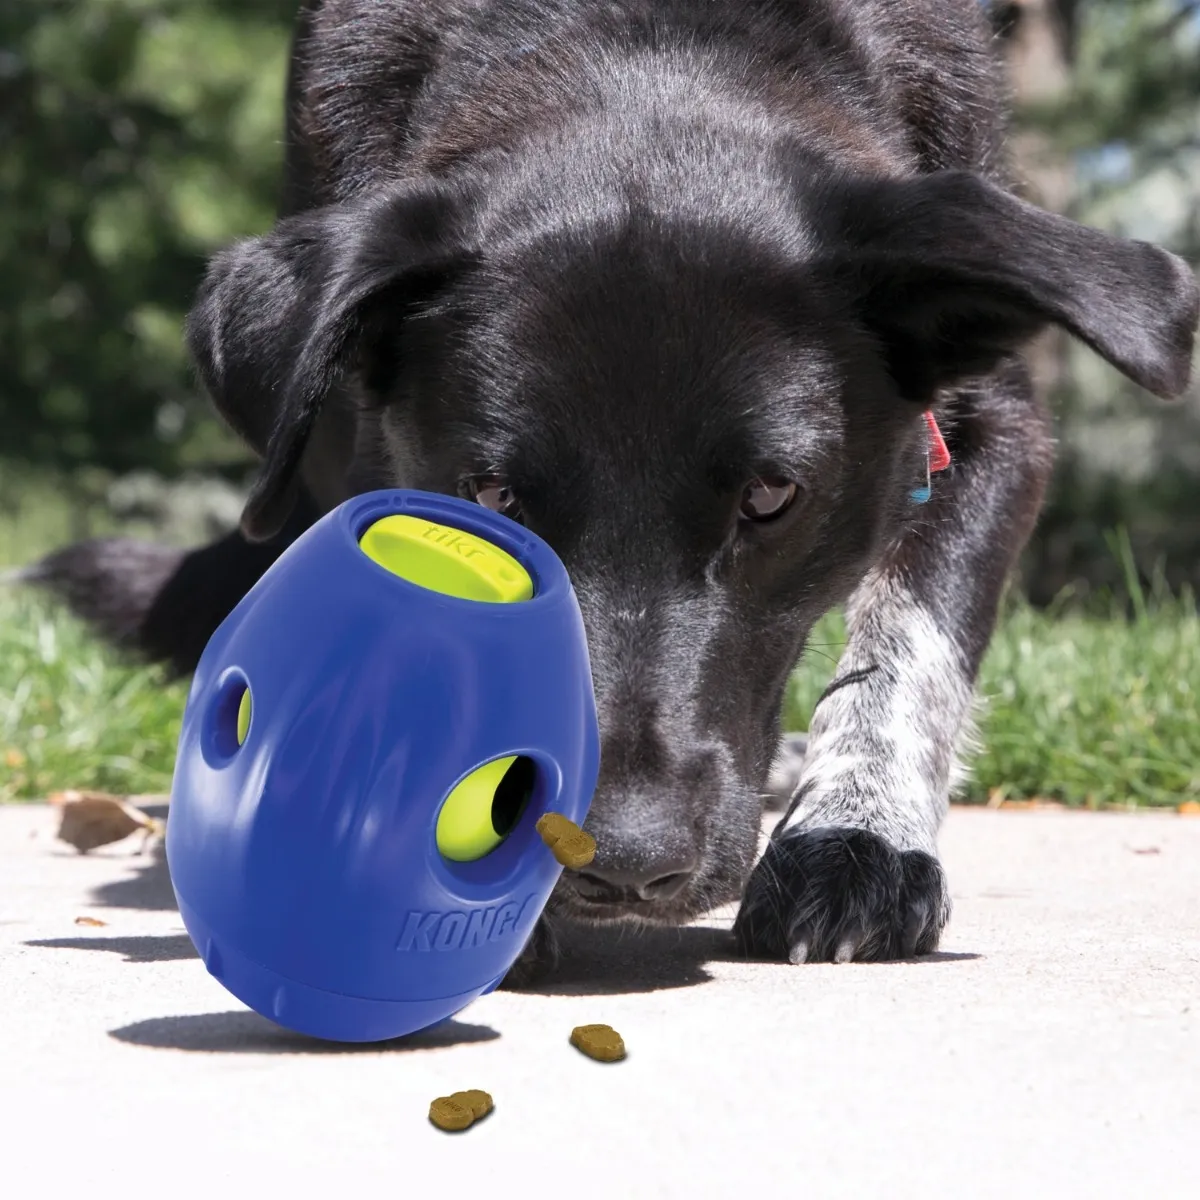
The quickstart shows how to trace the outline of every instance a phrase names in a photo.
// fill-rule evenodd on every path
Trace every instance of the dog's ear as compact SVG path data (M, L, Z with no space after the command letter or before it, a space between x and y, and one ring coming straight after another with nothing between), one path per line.
M863 318L884 346L892 376L905 397L927 404L937 389L990 370L1051 323L1066 328L1140 385L1164 399L1180 395L1187 386L1200 305L1200 290L1189 267L1179 258L1144 242L1120 239L1032 206L970 171L947 171L906 180L844 180L820 206L838 270L855 276Z
M470 194L464 185L427 178L396 183L369 197L283 219L270 234L234 245L213 258L187 322L187 341L202 378L219 411L265 460L243 514L241 528L248 541L263 541L279 530L296 501L299 463L328 391L353 358L360 333L383 304L403 309L436 286L472 257L470 242Z

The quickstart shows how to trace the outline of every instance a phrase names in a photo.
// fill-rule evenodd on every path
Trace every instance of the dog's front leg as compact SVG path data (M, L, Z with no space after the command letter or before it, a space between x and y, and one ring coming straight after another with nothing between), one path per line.
M1034 398L1025 369L1013 367L985 391L956 396L947 416L954 424L955 463L952 475L936 482L933 499L915 512L914 521L854 594L847 612L849 640L835 677L815 710L799 785L747 887L734 929L743 952L792 962L874 960L907 957L935 950L951 909L946 880L937 856L937 830L946 811L957 752L970 726L974 681L994 625L1005 580L1034 524L1053 461L1046 413Z

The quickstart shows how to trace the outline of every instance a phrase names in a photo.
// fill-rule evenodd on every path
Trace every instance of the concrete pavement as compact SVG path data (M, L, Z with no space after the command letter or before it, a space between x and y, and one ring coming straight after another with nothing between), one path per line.
M8 1196L207 1195L315 1195L333 1188L348 1196L627 1197L1200 1197L1200 820L1165 816L953 810L942 838L956 912L939 954L914 963L801 967L732 961L727 910L686 929L574 940L560 974L535 993L488 995L439 1030L385 1046L340 1048L295 1037L247 1011L206 974L181 927L160 855L136 855L137 839L81 857L54 839L57 813L41 806L0 808L0 1189ZM496 1112L463 1135L439 1134L425 1119L432 1098L474 1086L493 1093ZM589 1062L566 1043L573 1025L604 1021L623 1033L630 1057L614 1066ZM107 922L102 928L75 925L82 914Z

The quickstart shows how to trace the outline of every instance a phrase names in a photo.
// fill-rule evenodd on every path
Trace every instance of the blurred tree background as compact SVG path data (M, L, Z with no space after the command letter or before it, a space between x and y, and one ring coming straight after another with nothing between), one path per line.
M68 473L83 466L119 472L145 467L169 476L186 469L222 471L245 465L246 456L215 420L193 384L181 340L182 319L209 253L236 237L262 231L271 223L279 180L285 63L295 0L5 0L0 7L0 413L0 455Z
M1200 0L992 0L993 23L1006 48L1016 106L1012 145L1016 168L1027 195L1036 202L1112 232L1164 244L1195 266L1200 262ZM1163 403L1136 388L1086 349L1057 334L1042 341L1032 358L1036 373L1052 399L1059 426L1059 461L1052 493L1023 567L1024 588L1034 603L1045 603L1067 586L1083 594L1119 585L1122 567L1108 545L1113 527L1126 526L1146 583L1157 573L1174 585L1200 585L1200 380L1182 401Z
M285 67L296 0L2 0L0 15L0 505L8 502L3 484L39 471L76 497L82 515L111 500L131 473L151 472L165 480L216 478L243 484L251 459L212 414L193 380L182 346L181 323L208 254L235 238L268 228L279 185ZM1095 225L1168 245L1196 264L1200 259L1200 0L992 0L988 7L1010 64L1017 110L1013 147L1021 182L1030 198ZM1082 593L1120 581L1105 531L1124 524L1142 566L1164 563L1167 579L1200 585L1200 388L1170 407L1138 391L1087 351L1050 336L1034 352L1036 372L1053 395L1060 426L1060 461L1054 492L1022 574L1032 599L1045 602L1069 584Z

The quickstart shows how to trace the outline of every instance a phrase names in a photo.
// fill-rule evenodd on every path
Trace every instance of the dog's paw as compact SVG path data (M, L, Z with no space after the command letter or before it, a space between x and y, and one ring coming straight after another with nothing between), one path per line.
M945 875L937 859L921 851L900 851L876 834L860 829L830 827L786 830L772 840L752 874L733 930L741 953L749 956L800 963L817 962L877 961L913 957L934 951L951 910Z
M559 946L557 936L547 918L543 916L539 919L519 956L499 985L499 990L517 990L535 985L544 979L555 967L559 960Z

